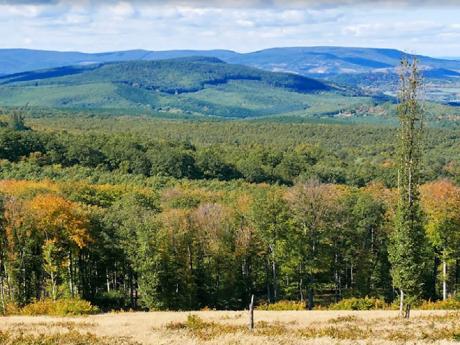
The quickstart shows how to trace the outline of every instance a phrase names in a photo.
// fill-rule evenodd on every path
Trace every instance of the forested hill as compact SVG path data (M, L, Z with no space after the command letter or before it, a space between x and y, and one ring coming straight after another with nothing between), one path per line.
M133 61L71 66L8 75L0 78L0 105L13 106L25 105L62 108L123 109L130 111L158 112L172 114L187 114L191 116L216 116L234 118L276 115L299 112L305 114L309 108L319 111L336 113L353 103L365 103L370 98L358 97L351 99L347 96L360 94L351 89L336 87L317 80L293 74L269 72L241 65L228 64L217 58L207 57L191 57L153 61ZM331 95L325 101L323 94ZM315 104L321 103L321 108Z
M19 49L0 49L0 76L42 69L57 68L68 66L78 66L73 68L73 72L84 70L90 66L118 62L156 61L171 59L187 59L199 56L211 59L218 59L229 64L236 64L260 69L271 72L291 73L310 78L319 79L353 88L360 88L371 94L377 94L384 93L394 95L398 85L398 68L401 58L413 55L394 49L339 47L322 46L318 47L289 47L265 49L256 52L240 53L228 50L182 50L160 51L136 50L98 53L63 52ZM458 105L458 98L457 91L460 81L460 61L436 58L420 55L416 55L422 75L427 82L426 96L428 100L449 104ZM55 73L62 73L59 68Z
M172 93L194 92L204 89L207 84L212 85L224 84L231 80L248 80L257 81L271 86L284 88L297 92L304 92L327 91L333 88L320 81L292 74L268 72L245 66L228 64L217 58L207 57L191 57L153 61L136 61L96 64L84 66L74 66L20 73L0 78L0 84L5 85L41 86L46 85L78 85L92 83L104 83L108 82L128 85L137 88Z

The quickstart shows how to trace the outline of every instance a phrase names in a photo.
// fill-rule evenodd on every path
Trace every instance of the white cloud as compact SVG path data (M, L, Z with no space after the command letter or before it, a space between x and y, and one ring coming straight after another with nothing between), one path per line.
M122 1L112 5L110 5L106 7L102 7L102 11L110 18L110 16L114 16L118 18L124 18L133 16L135 14L135 10L133 6L133 5L126 1Z
M3 5L0 4L0 17L13 17L34 18L38 17L43 13L45 9L42 5L24 5L18 6L9 4Z
M342 31L346 35L352 35L358 37L401 37L409 35L424 35L428 34L433 35L438 33L444 29L443 25L434 22L424 21L406 21L404 22L363 23L345 26Z
M438 0L439 7L418 7L407 8L412 0L392 2L398 6L383 5L383 0L374 2L374 6L370 6L368 1L360 1L360 5L351 6L351 0L312 1L308 0L286 2L279 0L226 1L220 2L200 1L142 1L52 0L18 5L10 1L0 0L0 47L17 47L24 46L45 49L96 51L140 48L156 50L173 49L210 49L219 48L249 51L276 46L324 45L379 46L407 49L427 54L450 55L460 55L458 12L441 5L448 3ZM440 41L447 51L443 53Z

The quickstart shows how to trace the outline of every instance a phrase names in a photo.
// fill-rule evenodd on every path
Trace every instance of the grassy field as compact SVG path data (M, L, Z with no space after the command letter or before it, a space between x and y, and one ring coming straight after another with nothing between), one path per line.
M399 319L397 311L294 311L277 312L269 311L255 311L256 328L251 333L247 328L247 312L236 312L202 311L200 312L165 312L105 314L86 317L70 318L16 316L0 318L0 343L6 345L58 345L153 344L183 345L188 344L217 344L221 345L252 344L268 345L275 344L343 344L458 344L460 340L460 312L448 311L413 311L410 321Z

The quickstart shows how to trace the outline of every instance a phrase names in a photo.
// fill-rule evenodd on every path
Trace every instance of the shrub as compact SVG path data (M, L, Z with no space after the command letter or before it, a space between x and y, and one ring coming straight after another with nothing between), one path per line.
M55 301L51 299L43 299L45 300L40 300L25 306L20 312L21 314L26 315L41 315L62 316L66 316L85 315L97 313L99 311L97 307L92 306L90 302L84 300L78 299L61 299Z
M193 314L190 314L187 316L186 327L189 329L193 331L194 330L198 330L208 326L208 323L207 323L198 316Z
M11 302L8 303L7 302L3 309L0 309L0 315L16 315L20 313L20 308L15 304Z
M388 308L388 306L383 299L366 297L364 298L352 298L344 299L335 304L331 305L328 309L335 310L367 310L384 309Z
M190 335L199 339L208 341L221 336L225 334L233 334L237 332L244 332L247 328L243 326L239 326L226 324L222 324L215 322L210 321L206 321L201 318L197 315L189 314L187 318L186 322L172 322L167 324L166 329L173 331L178 331L185 330Z
M455 299L451 298L453 299L448 299L444 301L434 301L436 302L429 301L425 301L420 304L417 308L417 309L426 310L460 310L460 300Z
M305 302L295 301L283 300L275 303L270 304L266 303L262 304L255 308L258 310L273 311L279 311L300 310L305 310Z

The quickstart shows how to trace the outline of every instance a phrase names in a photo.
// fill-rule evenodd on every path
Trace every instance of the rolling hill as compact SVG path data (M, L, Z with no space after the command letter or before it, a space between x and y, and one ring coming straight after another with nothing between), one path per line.
M89 54L77 52L65 52L17 49L0 49L0 76L15 73L19 73L32 70L52 68L74 65L81 66L111 62L128 61L151 61L198 56L213 57L232 64L239 64L275 72L289 72L312 78L316 78L356 88L362 88L368 93L385 93L393 95L398 84L397 67L401 59L406 53L393 49L370 48L334 47L297 47L275 48L248 53L239 53L228 50L182 50L160 51L135 50ZM457 104L460 99L458 92L460 88L460 62L452 58L443 59L417 55L423 75L427 83L426 95L428 99L442 103Z
M270 72L241 65L228 64L215 57L192 57L150 61L132 61L86 64L18 73L0 77L0 105L13 106L28 104L32 106L62 108L107 109L117 109L132 112L151 112L172 115L214 116L232 118L268 116L277 115L305 115L338 114L366 105L372 106L374 102L372 98L362 96L352 90L341 88L313 79L294 74Z

